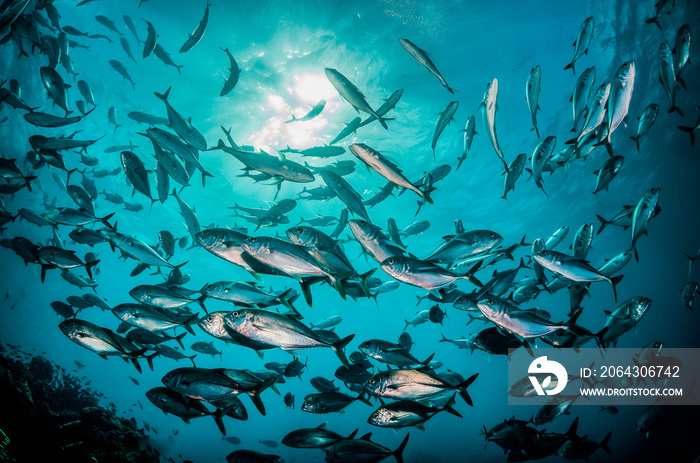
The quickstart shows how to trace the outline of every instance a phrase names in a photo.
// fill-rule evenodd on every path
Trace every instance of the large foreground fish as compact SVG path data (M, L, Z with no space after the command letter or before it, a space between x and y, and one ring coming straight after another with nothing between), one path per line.
M228 329L251 339L278 347L283 350L297 350L318 347L330 347L345 366L350 366L343 349L356 335L350 335L332 343L323 339L309 328L293 318L282 314L255 309L241 309L232 312L224 317L224 321Z

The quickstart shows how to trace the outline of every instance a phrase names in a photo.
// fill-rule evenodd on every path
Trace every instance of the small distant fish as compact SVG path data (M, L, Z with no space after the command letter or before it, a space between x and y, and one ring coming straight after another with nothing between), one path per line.
M109 62L110 66L122 76L125 80L129 81L132 85L133 89L135 89L135 83L129 74L125 66L120 62L116 60L110 60Z
M671 100L671 106L667 112L669 113L678 112L684 118L684 114L676 105L677 86L676 73L674 69L674 58L668 42L664 41L661 45L658 52L658 64L660 80L666 92Z
M642 112L642 113L638 118L639 121L636 136L629 137L634 140L638 151L640 150L639 140L648 133L655 121L657 117L659 110L659 106L652 103L647 106Z
M435 149L439 138L442 132L447 126L454 118L453 117L459 105L459 101L452 101L441 114L436 124L431 146L433 153L433 160L435 160Z
M526 83L526 98L531 115L533 127L538 138L540 137L539 131L537 127L536 114L540 108L538 103L539 99L541 79L541 70L539 64L533 68L531 70Z
M575 39L573 46L575 47L574 57L570 63L563 69L565 70L571 68L575 75L575 62L585 54L587 54L590 43L595 27L595 21L593 17L587 17L581 25L576 41Z
M301 121L307 121L312 119L319 115L322 112L326 105L326 100L321 100L315 105L313 107L309 112L300 118L296 118L295 115L292 115L292 119L284 122L286 123Z
M203 18L198 26L193 33L189 35L188 39L186 41L182 46L179 51L179 53L185 53L194 47L202 38L206 30L208 23L209 15L209 11L211 4L207 2L207 4Z
M662 16L666 15L670 15L672 9L674 5L675 0L658 0L655 6L655 15L644 22L648 24L655 23L660 30L662 29L660 23L658 19Z
M148 33L145 43L144 42L143 58L145 58L152 52L153 52L157 43L157 37L155 29L151 23L145 20L143 21L147 23Z
M219 96L224 96L228 94L236 85L239 79L240 73L240 69L233 56L228 48L221 48L227 55L229 59L230 63L229 71L230 71L229 77L227 78L221 91Z

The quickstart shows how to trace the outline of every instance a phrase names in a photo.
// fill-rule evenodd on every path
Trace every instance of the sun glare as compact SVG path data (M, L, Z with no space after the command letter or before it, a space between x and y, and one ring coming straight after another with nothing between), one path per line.
M248 142L254 146L270 146L280 149L288 147L303 149L320 145L324 142L320 137L328 126L329 122L326 116L334 111L338 106L339 95L323 73L303 73L294 76L292 85L286 88L288 94L287 98L276 94L267 94L264 110L268 117L263 126L249 136ZM285 123L292 119L292 115L300 118L307 114L320 100L326 100L326 106L321 114L310 120Z
M313 106L321 100L329 101L338 97L338 93L329 81L324 73L305 73L303 74L298 74L293 77L293 86L287 89L291 95L303 103L309 104Z

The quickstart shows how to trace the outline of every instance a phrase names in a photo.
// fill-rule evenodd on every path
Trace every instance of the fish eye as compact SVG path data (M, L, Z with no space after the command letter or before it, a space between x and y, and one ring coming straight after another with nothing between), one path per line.
M254 237L252 237L247 240L252 243L256 242L256 238Z
M493 238L495 237L495 233L491 232L490 231L489 235L492 239Z
M231 313L231 316L234 318L238 318L240 317L240 313L239 311L235 311Z
M368 384L373 385L377 382L376 381L374 378L371 378L368 380Z
M358 222L362 225L366 225L368 223L364 220L361 220Z
M388 261L389 266L390 265L393 265L395 262L396 261L392 258L391 257Z
M491 305L495 304L495 301L493 299L489 299L488 298L487 303Z
M548 254L546 250L542 250L540 254L542 255L546 255Z

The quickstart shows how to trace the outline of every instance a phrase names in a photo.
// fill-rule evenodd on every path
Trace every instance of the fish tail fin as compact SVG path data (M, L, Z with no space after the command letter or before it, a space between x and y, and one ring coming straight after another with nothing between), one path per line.
M334 287L343 300L346 300L346 296L344 288L342 283L342 279L337 276L334 275L330 275L329 277Z
M282 305L288 309L296 312L296 309L294 308L289 300L290 295L293 289L289 288L286 290L281 294L277 298Z
M337 341L330 346L334 351L345 367L349 367L349 363L346 357L343 349L346 345L350 343L355 336L354 334L353 334Z
M429 367L430 362L432 361L435 355L435 353L434 353L429 356L429 357L425 359L426 360L420 363L426 367Z
M196 301L202 308L205 312L206 313L208 314L208 312L204 304L204 301L207 297L207 295L202 294L198 299L197 297Z
M65 171L67 175L66 180L66 184L69 184L71 175L76 171L77 171L77 168L76 168Z
M176 68L179 74L181 74L181 68L185 67L183 66L185 65L175 65Z
M184 349L184 344L182 343L182 339L186 336L187 332L194 334L192 331L188 330L189 331L184 332L179 335L174 337L173 339L175 339L177 343L181 346L182 349ZM186 327L190 325L185 324Z
M597 232L596 235L601 233L603 230L610 222L605 219L601 216L600 215L596 215L596 216L601 223L600 227Z
M266 415L265 407L261 400L260 395L263 391L273 385L277 381L278 377L276 376L272 376L263 382L255 386L247 391L252 401L260 413L264 416Z
M153 359L159 355L158 352L154 352L153 354L145 356L146 359L150 369L153 371Z
M97 265L100 261L99 259L98 259L85 263L85 268L87 272L89 278L92 279L92 268Z
M633 252L636 262L639 262L639 257L638 252L635 245L631 245L633 246L629 249Z
M669 114L673 112L676 112L680 114L681 116L682 117L686 117L685 116L681 109L679 108L674 104L672 104L672 105L667 112Z
M656 26L660 29L658 30L662 30L662 28L659 22L657 17L653 17L646 20L645 23L650 24L652 23L657 25Z
M613 150L612 145L610 141L610 133L608 132L605 138L602 140L598 142L593 145L595 147L601 146L605 146L605 147L607 151L610 156L613 156Z
M296 115L292 114L292 118L289 120L285 121L285 123L297 122L295 121L299 120L294 116Z
M392 454L394 456L398 463L403 463L403 458L402 454L407 444L408 440L410 436L410 433L408 433L400 445Z
M694 146L695 140L695 131L693 127L682 126L678 126L679 129L685 132L690 133L690 136L691 146Z
M622 280L624 275L619 275L612 278L611 279L611 285L613 290L614 296L615 301L617 302L617 290L616 288L618 283ZM636 254L636 248L635 250L635 256Z
M367 391L363 389L358 396L356 400L358 400L362 402L367 405L372 406L372 404L365 396L365 395L367 392Z
M189 360L193 363L193 367L197 368L196 367L196 365L194 361L194 360L197 356L197 354L195 354L189 357L185 357L189 359L191 359Z
M564 70L571 69L573 69L572 70L575 76L575 70L574 61L572 61L572 62L565 66L564 69Z
M434 203L430 195L430 192L428 191L422 191L421 197L429 204L434 204Z
M564 435L570 440L576 441L578 439L576 435L576 433L578 425L578 416Z
M26 186L27 190L31 192L32 190L30 182L33 180L34 180L38 177L36 176L25 176L24 179Z
M204 188L205 184L206 177L214 177L212 174L207 171L203 169L202 170L202 184Z
M632 136L629 138L636 142L635 143L637 149L639 152L640 147L639 146L639 136Z
M484 261L480 261L472 267L467 273L460 277L463 278L480 288L484 286L474 275L479 269Z
M452 407L455 405L455 395L452 395L452 396L442 409L442 411L445 411L458 417L463 418L463 416Z
M682 78L678 75L676 77L677 82L682 86L684 90L687 90L687 86Z
M216 424L223 436L225 436L226 432L222 417L226 415L226 413L230 410L227 408L223 408L215 411L211 415L216 423Z
M49 269L57 268L55 266L47 264L41 264L41 282L44 283L45 279L46 271Z
M388 126L386 122L387 119L382 118L382 117L375 113L373 115L375 116L380 123L384 129L388 130Z
M142 373L142 370L139 363L138 364L138 360L136 356L130 356L130 360L136 369L139 373Z
M472 384L479 374L476 373L455 387L460 395L469 406L473 406L472 400L467 391L467 387Z
M609 440L612 434L612 431L610 431L599 445L600 448L604 451L609 454L613 453L612 452L608 445Z
M376 270L376 268L369 271L359 275L361 280L361 285L363 292L367 297L371 296L368 285L368 279L373 275ZM376 301L376 296L375 298L375 303Z
M183 326L190 334L195 335L194 331L192 329L192 324L198 321L198 314L194 314L186 320L183 324ZM183 334L179 336L180 337L175 339L179 342L182 347L181 339L183 338L186 333L181 333Z

